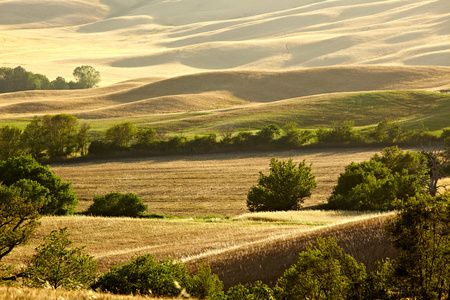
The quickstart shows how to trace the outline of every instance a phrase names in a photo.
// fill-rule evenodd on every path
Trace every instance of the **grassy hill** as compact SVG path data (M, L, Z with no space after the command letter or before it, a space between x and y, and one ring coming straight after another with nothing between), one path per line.
M433 92L448 84L450 77L449 68L441 67L334 67L310 69L286 72L224 72L204 73L164 79L152 78L129 81L114 85L90 90L62 91L28 91L0 95L0 119L2 124L16 124L22 127L35 115L69 113L90 124L95 131L101 131L118 122L130 121L140 127L149 127L174 133L199 134L218 131L224 126L231 126L238 130L256 130L270 123L281 125L294 121L302 128L315 128L353 119L356 126L374 125L384 118L400 119L410 126L416 125L421 121L431 130L438 130L449 126L449 95Z

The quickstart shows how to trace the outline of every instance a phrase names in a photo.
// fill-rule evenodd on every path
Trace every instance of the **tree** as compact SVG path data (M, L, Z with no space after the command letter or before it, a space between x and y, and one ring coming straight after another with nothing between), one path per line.
M44 130L46 146L48 153L51 158L68 156L73 153L74 150L77 146L78 124L77 118L71 115L65 114L60 114L56 115L45 115L42 119L42 126Z
M402 204L398 214L386 225L386 230L391 237L394 246L401 251L393 263L394 271L391 287L398 294L398 298L407 299L448 299L450 291L450 193L435 197L428 194L419 194Z
M94 281L96 277L97 265L92 256L81 252L85 247L73 247L73 243L69 238L69 234L66 227L58 230L53 230L49 235L44 238L44 243L36 248L36 252L31 259L25 272L26 281L30 286L37 287L43 287L48 283L52 288L56 289L60 287L67 289L71 289L88 288Z
M45 196L49 191L34 181L28 180L21 180L10 186L0 185L0 260L11 252L16 246L27 243L31 238L34 231L39 225L39 212L45 201Z
M117 192L112 192L114 193L109 193L104 196L94 196L94 203L90 206L86 212L86 214L90 215L99 216L115 216L138 217L145 213L149 207L143 203L142 199L135 194L131 193L122 194Z
M191 295L199 299L220 299L224 298L223 287L223 283L218 277L218 276L212 273L210 266L205 263L203 263L198 267L197 274L192 277L192 286L189 292Z
M30 156L22 156L18 157L14 157L0 163L0 181L7 186L11 186L23 179L33 180L43 187L45 187L48 191L45 196L45 203L39 208L39 213L49 215L64 215L73 214L78 202L75 193L72 192L71 183L64 182L49 169L49 167L45 167L40 164Z
M113 125L112 127L108 128L105 134L105 139L113 145L117 147L128 147L130 143L134 137L136 133L136 129L134 125L130 122L124 122L124 123Z
M257 186L253 186L250 190L247 196L247 206L250 211L266 211L289 210L294 210L299 209L304 198L310 196L312 190L316 187L315 176L311 174L311 166L306 166L305 160L297 165L292 159L285 161L280 161L273 157L270 162L270 175L264 175L260 170L260 174Z
M287 270L284 274L278 281L275 290L277 295L276 299L296 300L297 299L312 299L316 300L323 299L331 300L352 299L361 299L364 292L363 284L367 275L363 264L358 264L354 258L344 252L336 243L334 239L330 238L317 238L317 247L310 245L306 250L300 253L298 259L291 268Z
M69 89L69 85L63 77L57 77L55 80L51 81L50 85L51 89L56 90L67 90Z
M101 275L97 281L92 287L97 290L110 292L116 294L152 295L158 297L162 296L173 297L179 296L182 292L190 289L191 285L191 278L185 266L171 259L165 259L159 262L150 254L134 256L133 262L120 266L115 266L108 272Z
M19 128L12 126L5 126L0 129L0 160L4 160L14 156L18 156L22 153L21 136L22 132Z
M35 159L39 159L44 156L44 152L46 148L46 132L43 126L42 121L39 117L34 117L32 121L27 125L22 134L21 138L21 142L27 153L28 153Z
M345 167L345 172L340 175L326 206L331 209L360 210L391 210L395 208L397 200L403 201L417 193L423 192L425 184L420 181L427 172L426 157L419 153L409 152L404 152L396 146L383 149L380 155L376 154L370 160L359 163L352 163Z
M92 66L85 65L77 67L73 72L73 75L77 81L77 86L82 89L95 87L100 81L100 73L93 68Z

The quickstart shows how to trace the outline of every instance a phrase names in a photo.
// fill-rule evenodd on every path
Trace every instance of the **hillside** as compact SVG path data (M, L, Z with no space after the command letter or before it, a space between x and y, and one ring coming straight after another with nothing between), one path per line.
M10 67L20 65L33 72L45 74L53 79L58 75L70 80L72 70L79 65L86 64L93 65L103 75L103 85L140 77L170 77L203 72L231 70L284 71L315 67L377 65L403 65L450 66L450 40L449 21L450 7L447 0L392 0L362 1L344 0L308 1L282 0L278 1L196 0L170 1L118 0L76 0L72 1L52 0L10 0L0 2L0 61Z
M15 123L24 126L29 119L36 115L68 113L91 125L94 130L101 131L115 123L122 121L131 121L139 126L149 126L169 132L202 133L217 132L224 126L232 126L239 130L256 130L269 123L281 125L294 121L304 128L315 128L353 119L356 126L374 125L386 117L402 120L415 127L422 120L430 130L439 130L450 125L448 121L450 98L449 94L424 92L438 90L448 86L450 79L450 67L392 67L368 66L363 67L330 67L281 72L232 71L191 74L166 79L156 78L141 78L91 90L51 91L29 91L5 94L0 94L0 120L4 123Z

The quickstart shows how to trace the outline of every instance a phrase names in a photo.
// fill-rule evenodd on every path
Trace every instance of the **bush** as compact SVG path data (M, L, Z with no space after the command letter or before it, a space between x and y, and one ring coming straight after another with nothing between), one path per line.
M192 279L192 286L189 291L190 295L199 299L224 299L225 297L223 291L223 283L218 277L218 276L212 273L209 265L205 264L201 264L198 269L197 273Z
M76 195L71 188L71 183L63 182L60 177L56 176L48 167L44 167L35 160L29 156L22 156L18 157L14 157L0 163L0 180L4 185L10 186L23 179L28 179L36 182L47 189L48 191L45 202L39 211L40 214L53 215L63 215L74 214L77 203Z
M227 300L274 300L274 295L273 290L265 284L260 281L256 281L254 284L247 287L240 284L232 287L228 290L227 295Z
M55 289L61 287L67 289L77 289L89 287L94 281L96 277L97 265L92 256L82 253L83 247L72 247L73 243L69 240L68 236L67 227L61 229L52 231L49 235L44 238L44 243L36 248L36 254L32 257L28 267L25 272L26 282L29 285L35 287L44 287L48 284Z
M181 263L168 259L163 260L159 262L150 254L140 256L136 256L133 261L122 266L115 266L108 272L100 276L98 280L92 287L97 290L117 294L135 294L145 295L175 297L191 288L191 279L186 268Z
M310 196L312 190L316 187L315 176L311 174L311 166L306 166L305 160L297 165L290 159L287 161L282 161L272 158L270 162L270 175L264 175L261 171L257 186L253 186L250 190L247 197L247 206L250 211L268 211L291 210L299 209L304 198Z
M142 199L133 193L128 193L124 194L116 192L112 192L114 193L109 193L104 196L94 196L94 202L88 209L85 214L96 216L115 216L138 217L145 213L149 207L143 203Z
M352 163L345 168L345 172L340 175L332 193L328 200L328 204L324 206L331 209L358 210L391 210L395 208L397 200L405 200L424 190L426 183L425 178L430 176L426 174L427 168L427 159L423 154L410 152L404 152L400 149L396 147L391 147L383 149L381 156L376 154L370 160L359 163Z

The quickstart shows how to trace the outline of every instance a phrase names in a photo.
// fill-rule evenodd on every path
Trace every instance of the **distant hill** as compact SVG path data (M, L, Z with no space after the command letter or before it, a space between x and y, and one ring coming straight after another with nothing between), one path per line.
M70 1L48 0L11 0L0 2L0 61L8 67L21 65L31 72L46 74L50 78L62 76L69 80L74 67L84 64L93 65L103 76L103 85L141 77L171 77L202 72L247 70L258 71L287 71L313 67L379 65L395 65L450 66L450 7L447 0L388 0L366 1L340 0L314 1L281 0L277 1L262 0L214 0L153 1L139 0Z

